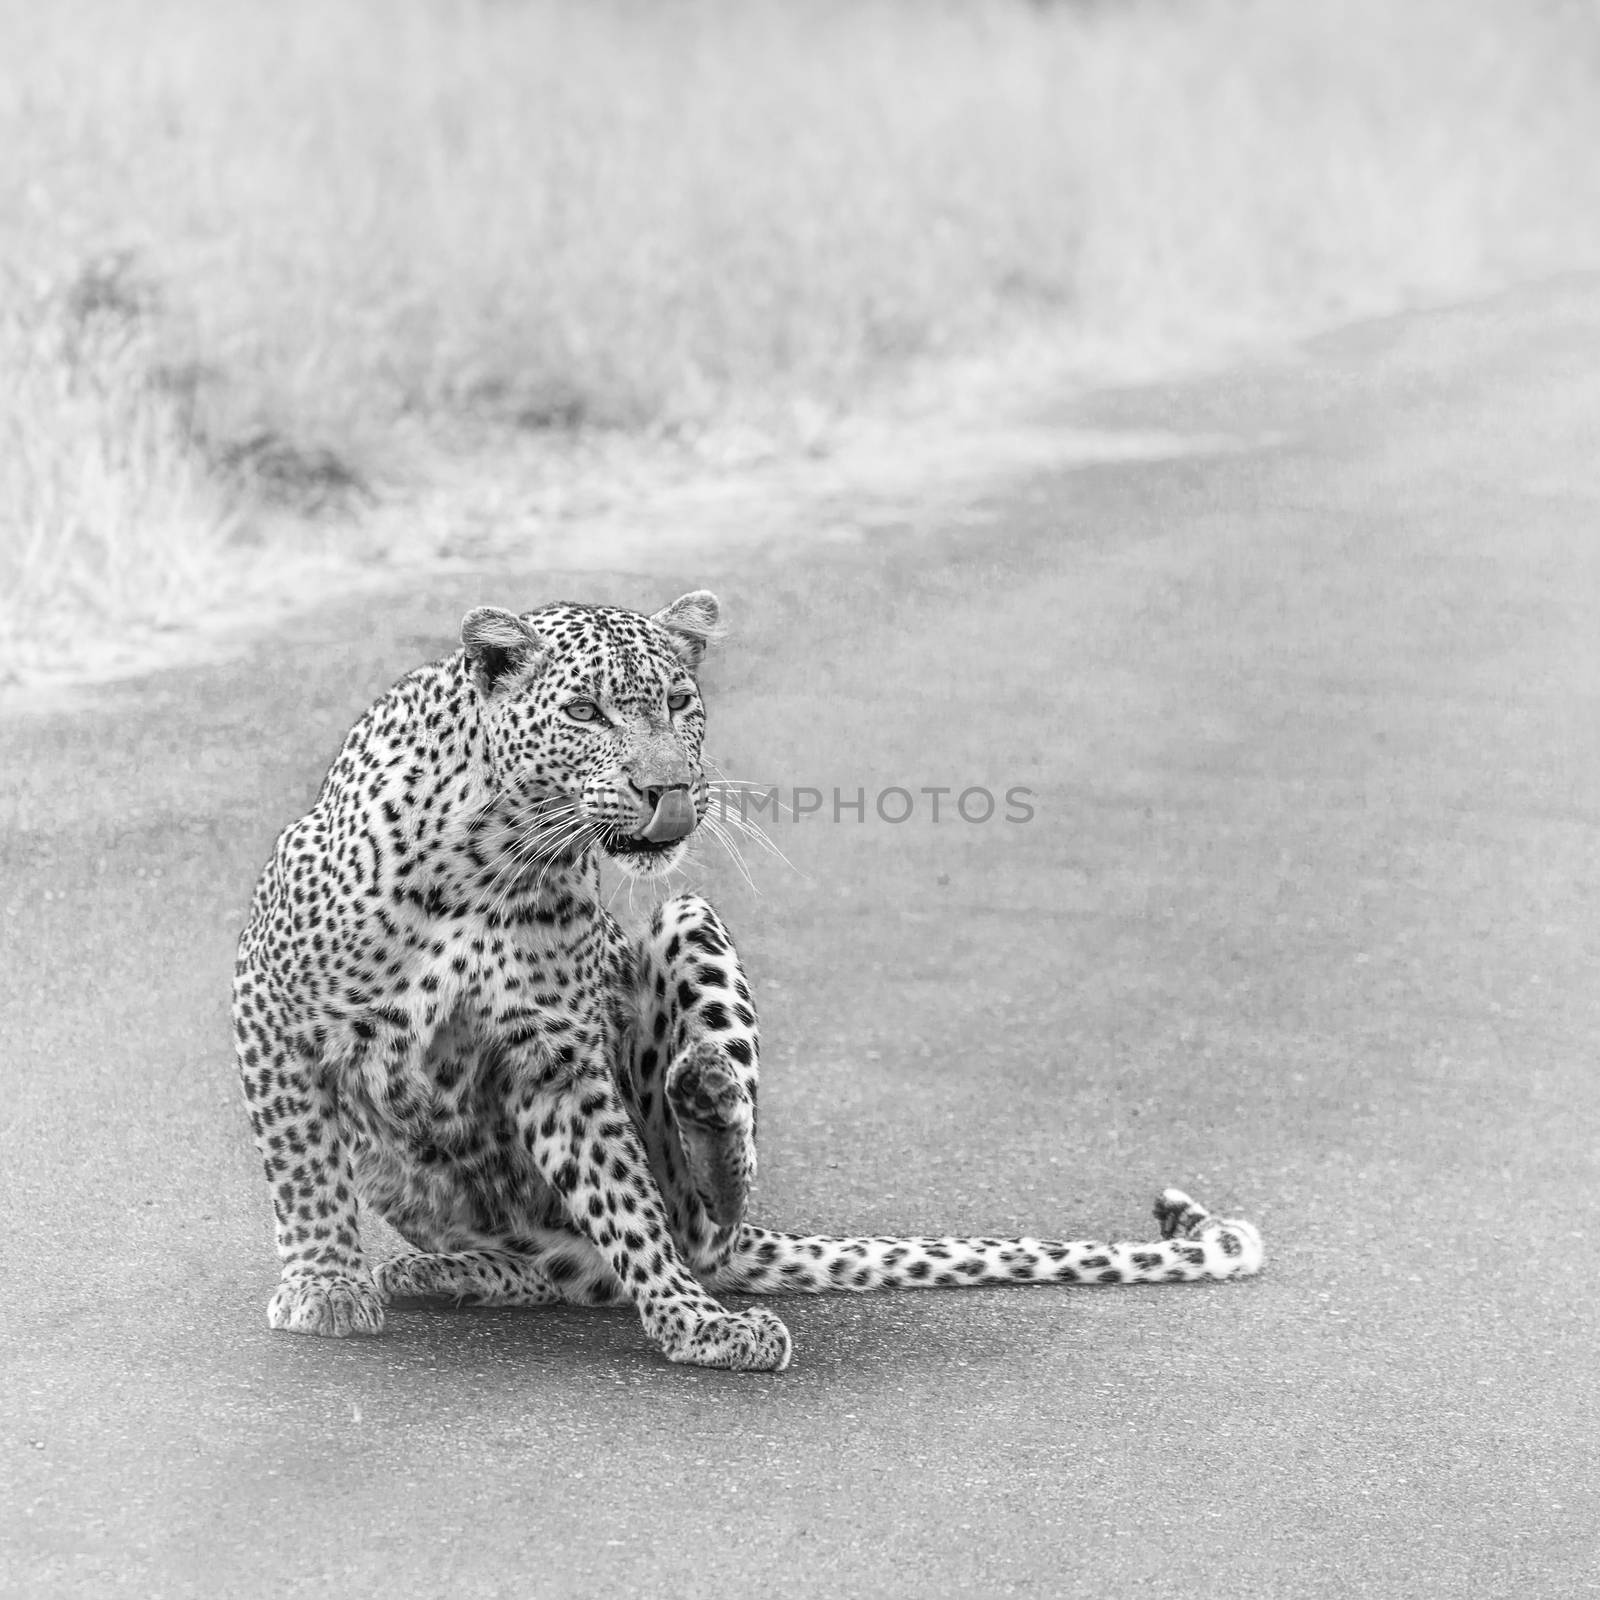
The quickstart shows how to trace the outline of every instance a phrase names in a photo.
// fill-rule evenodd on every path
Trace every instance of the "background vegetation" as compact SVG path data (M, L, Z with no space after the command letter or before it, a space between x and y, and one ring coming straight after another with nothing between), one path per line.
M270 576L295 524L335 528L375 500L461 472L512 472L540 439L554 458L597 429L694 451L735 428L773 450L818 446L832 418L878 402L911 372L971 354L1112 377L1203 351L1600 262L1600 17L1589 0L1057 0L273 0L0 0L0 680L60 655L62 634L154 625Z

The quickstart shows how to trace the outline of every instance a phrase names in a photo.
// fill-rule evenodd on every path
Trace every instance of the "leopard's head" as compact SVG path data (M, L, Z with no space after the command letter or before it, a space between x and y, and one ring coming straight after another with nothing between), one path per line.
M462 621L463 663L479 705L488 772L516 832L516 849L532 860L599 849L632 876L665 873L680 860L707 807L710 789L700 763L705 719L695 673L720 617L717 597L704 590L688 593L652 616L612 607L558 603L519 615L494 608L475 609Z

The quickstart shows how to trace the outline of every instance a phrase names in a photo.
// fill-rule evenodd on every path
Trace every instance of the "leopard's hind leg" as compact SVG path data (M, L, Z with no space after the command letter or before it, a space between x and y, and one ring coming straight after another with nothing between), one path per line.
M831 1237L790 1235L741 1225L732 1249L713 1275L715 1288L756 1294L817 1293L833 1290L953 1287L989 1284L1118 1284L1225 1279L1259 1272L1264 1256L1260 1232L1249 1222L1215 1216L1181 1191L1168 1188L1157 1199L1154 1210L1162 1238L1150 1243L1046 1240L1033 1238Z
M536 1306L557 1303L563 1297L548 1276L527 1257L502 1250L471 1250L452 1253L409 1253L387 1260L374 1269L373 1277L380 1297L387 1303L406 1298L444 1298L459 1303L491 1306Z

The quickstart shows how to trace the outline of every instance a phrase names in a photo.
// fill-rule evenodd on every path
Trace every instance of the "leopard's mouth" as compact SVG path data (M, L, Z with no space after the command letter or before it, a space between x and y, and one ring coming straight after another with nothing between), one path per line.
M628 834L619 828L611 827L602 832L598 842L603 851L621 864L646 866L680 854L686 844L684 838L656 842Z
M667 869L681 857L687 839L699 825L701 818L688 785L672 785L642 791L652 803L651 814L633 832L625 832L615 824L606 829L599 841L602 849L627 871L645 874Z

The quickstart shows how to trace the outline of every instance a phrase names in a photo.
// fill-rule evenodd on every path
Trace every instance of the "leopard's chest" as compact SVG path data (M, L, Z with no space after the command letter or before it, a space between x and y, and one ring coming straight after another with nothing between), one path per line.
M550 1080L615 1058L617 1030L606 984L603 942L580 930L547 928L542 938L482 923L440 929L419 946L404 980L414 1021L411 1049L393 1063L397 1079L376 1085L364 1074L352 1087L350 1110L365 1143L405 1170L441 1175L509 1161L520 1168L517 1115Z
M369 1138L418 1150L465 1150L485 1137L502 1144L505 1121L550 1079L610 1062L615 1052L615 1006L610 997L614 926L599 908L587 866L502 889L504 874L476 848L429 857L420 851L397 865L381 912L371 913L360 961L359 1002L334 1030L375 1033L395 1047L378 1049L351 1039L349 1050L335 1050L352 1064L348 1097Z
M464 1040L504 1046L513 1051L541 1050L579 1030L587 1034L601 1027L606 1017L607 960L603 934L594 924L459 918L438 926L412 948L403 979L411 996L417 1034L430 1058L448 1060L459 1054Z

